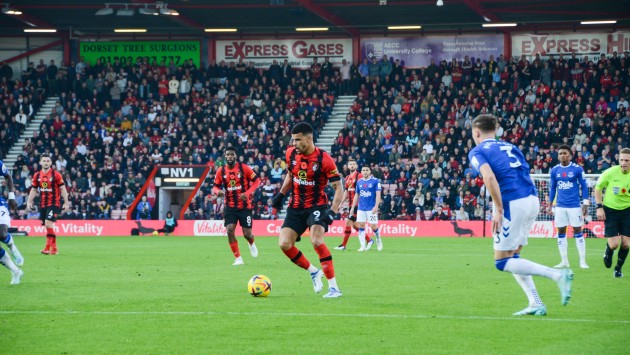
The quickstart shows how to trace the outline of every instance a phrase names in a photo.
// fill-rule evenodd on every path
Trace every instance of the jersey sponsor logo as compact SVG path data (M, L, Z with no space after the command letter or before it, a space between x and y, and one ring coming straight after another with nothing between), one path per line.
M301 180L306 180L307 176L307 172L304 170L300 170L298 173L298 178Z
M311 186L315 186L315 181L309 181L305 180L306 178L305 172L304 177L304 179L300 178L293 178L294 183L299 184L297 185Z
M559 190L563 190L572 189L574 186L575 185L571 182L559 181L557 185L557 186Z
M333 169L335 170L330 171L330 175L337 175L338 173L337 169Z
M362 197L371 197L372 195L372 193L368 191L362 190L361 190L359 194L361 198Z

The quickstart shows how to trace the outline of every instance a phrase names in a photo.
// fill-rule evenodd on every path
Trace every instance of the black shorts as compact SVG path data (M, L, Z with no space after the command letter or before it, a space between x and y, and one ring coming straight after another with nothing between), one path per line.
M356 222L357 216L357 214L358 206L355 206L353 210L350 214L347 219L353 222Z
M51 206L49 207L40 209L40 220L43 226L44 224L45 226L45 221L48 220L52 222L56 222L61 209L60 208L59 206Z
M235 224L240 223L241 228L247 228L251 229L253 224L252 221L252 210L244 209L232 209L226 207L225 210L224 222L224 226L226 227L231 224Z
M619 235L630 237L630 208L619 210L612 209L606 206L603 207L605 214L606 218L605 223L605 238L615 237Z
M298 236L297 241L301 241L301 236L306 230L308 227L309 229L314 225L319 225L324 227L325 231L328 232L328 224L322 220L322 219L327 208L326 206L318 206L308 209L300 209L288 208L286 216L282 226L282 228L289 228L295 231Z

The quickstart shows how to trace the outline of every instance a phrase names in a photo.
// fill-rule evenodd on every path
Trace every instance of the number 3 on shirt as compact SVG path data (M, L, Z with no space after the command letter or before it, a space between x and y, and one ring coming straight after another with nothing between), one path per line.
M501 151L505 151L509 158L510 158L510 163L509 161L510 167L515 168L521 166L521 162L517 159L519 158L513 154L512 153L512 146L501 146L500 149ZM513 157L514 161L511 160Z

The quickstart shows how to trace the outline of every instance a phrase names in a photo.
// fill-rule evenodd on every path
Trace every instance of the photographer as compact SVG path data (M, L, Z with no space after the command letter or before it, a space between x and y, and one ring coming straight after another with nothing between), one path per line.
M142 201L138 204L137 209L137 214L136 219L139 220L150 220L151 218L151 214L152 208L150 204L147 200L147 196L142 196Z

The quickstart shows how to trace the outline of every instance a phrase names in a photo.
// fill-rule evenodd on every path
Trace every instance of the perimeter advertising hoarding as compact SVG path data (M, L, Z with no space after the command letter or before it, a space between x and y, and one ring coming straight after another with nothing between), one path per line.
M237 62L242 58L244 63L253 62L256 68L268 69L274 59L281 65L286 58L293 69L308 69L313 62L313 58L317 57L320 64L324 61L324 57L328 57L335 67L339 67L343 59L352 64L352 52L353 48L351 39L284 39L280 40L222 40L216 41L216 63L223 61L228 62Z
M437 63L444 59L448 61L454 58L461 61L466 55L472 58L480 58L486 61L492 54L495 58L504 53L504 39L502 34L496 35L471 35L416 37L396 37L366 38L361 40L361 59L375 57L379 59L384 55L394 59L400 59L401 63L408 68L414 68L427 67L433 58Z
M381 237L483 237L483 221L456 221L457 225L447 221L379 221ZM132 228L138 228L141 235L150 235L155 230L164 227L164 221L94 220L60 220L56 222L55 231L60 236L129 236ZM226 236L226 231L222 220L209 220L187 221L178 221L179 226L175 230L174 236ZM253 225L253 234L257 236L277 236L280 231L283 221L254 220ZM44 236L47 232L38 220L12 220L12 226L26 232L31 236ZM530 237L539 238L551 238L555 236L553 222L547 222L541 221L534 224L530 232ZM604 230L602 222L591 222L585 225L588 236L603 237ZM325 236L343 236L345 228L345 221L335 221ZM490 222L486 224L487 234L490 234Z
M581 60L583 55L587 55L592 59L602 54L610 55L616 51L623 57L622 53L630 50L630 32L599 33L577 32L571 32L569 33L545 34L520 34L512 36L512 56L522 56L520 55L533 56L538 54L542 57L562 54L568 57L571 53L575 52Z
M199 41L96 41L94 42L80 42L80 56L84 57L85 61L91 64L96 63L97 59L101 59L102 63L114 62L117 57L121 64L132 63L136 63L138 58L147 58L151 64L154 60L159 64L163 62L167 65L172 61L177 65L182 65L185 60L191 60L199 69L201 48Z

